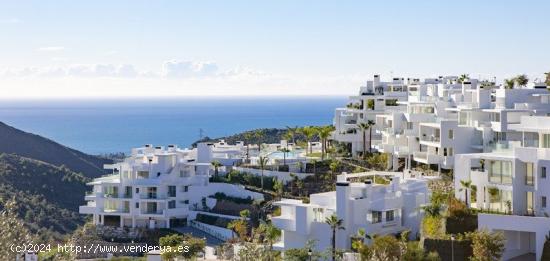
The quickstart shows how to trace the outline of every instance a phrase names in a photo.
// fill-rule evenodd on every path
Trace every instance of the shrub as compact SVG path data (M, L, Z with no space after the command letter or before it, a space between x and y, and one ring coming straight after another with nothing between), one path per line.
M218 200L224 200L233 202L239 204L252 204L254 200L250 197L244 198L229 196L222 192L218 192L213 195L212 195L208 197L214 198Z
M442 218L438 216L425 216L422 222L422 232L424 237L433 238L440 238L444 237L445 233L444 232Z

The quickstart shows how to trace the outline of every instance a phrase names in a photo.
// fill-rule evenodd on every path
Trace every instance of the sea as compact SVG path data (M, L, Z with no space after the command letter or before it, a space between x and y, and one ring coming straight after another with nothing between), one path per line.
M0 121L24 131L40 135L72 148L91 154L128 153L131 148L148 144L161 145L176 144L182 147L187 147L201 137L216 138L258 128L284 128L288 126L327 125L332 123L335 108L345 106L346 96L280 97L204 97L133 99L85 99L63 100L0 100Z

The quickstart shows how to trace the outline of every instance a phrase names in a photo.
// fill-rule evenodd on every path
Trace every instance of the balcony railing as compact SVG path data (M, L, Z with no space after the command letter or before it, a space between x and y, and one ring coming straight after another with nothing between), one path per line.
M438 136L427 136L423 135L420 140L423 141L432 142L436 142L436 143L440 142L440 137Z

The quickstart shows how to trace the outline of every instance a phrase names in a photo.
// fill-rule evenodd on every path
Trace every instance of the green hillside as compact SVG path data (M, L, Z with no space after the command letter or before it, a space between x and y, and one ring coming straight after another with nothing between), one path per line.
M83 224L83 216L78 214L78 206L84 204L84 197L86 189L85 183L90 179L65 167L58 167L44 162L15 155L14 154L0 154L0 210L7 200L15 197L17 204L19 216L24 220L25 224L32 232L36 233L45 240L52 241L59 240L63 235L71 232L79 225Z
M86 176L92 178L101 176L103 173L103 164L112 162L111 160L89 155L62 145L51 140L40 136L22 131L0 122L0 153L16 154L21 156L46 162L56 166L65 166L73 171L82 173Z

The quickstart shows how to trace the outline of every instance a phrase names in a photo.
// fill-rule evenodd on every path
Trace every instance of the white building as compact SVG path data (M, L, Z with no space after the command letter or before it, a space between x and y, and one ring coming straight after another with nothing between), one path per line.
M280 249L302 248L308 240L312 239L317 241L316 249L322 251L331 247L331 230L324 220L334 214L343 221L344 229L337 232L337 247L341 249L351 249L351 237L355 235L360 228L365 229L366 233L371 235L396 234L408 229L412 231L414 237L418 231L421 219L423 215L419 207L428 201L429 196L426 180L409 178L405 179L402 178L403 173L375 173L379 175L386 175L391 181L389 185L372 184L370 180L363 183L348 182L350 178L358 178L362 176L369 176L374 173L346 174L339 175L335 191L310 195L310 203L303 203L299 200L284 199L273 204L281 207L281 215L272 218L273 224L282 230L282 239L276 246Z
M536 256L536 260L540 260L543 246L547 236L550 232L550 224L548 200L550 196L550 126L550 116L522 116L519 122L507 124L506 128L512 131L519 132L519 140L502 143L492 152L460 155L456 155L455 174L456 197L463 199L467 198L471 206L475 208L491 210L508 214L479 214L479 227L498 231L503 231L506 237L505 260L533 252ZM460 191L462 180L470 180L477 190L467 193Z
M166 147L147 145L141 148L132 149L131 155L122 162L105 166L106 169L112 170L112 174L94 180L87 184L93 186L93 191L85 196L88 205L80 206L80 214L92 214L94 224L128 227L166 228L184 225L195 217L196 211L191 207L195 204L202 204L203 198L207 199L208 208L215 205L215 199L207 197L221 191L227 195L245 198L249 196L255 199L262 198L261 194L248 191L240 186L222 183L209 183L209 173L212 167L210 162L214 159L233 159L222 155L235 155L234 149L225 147L222 141L221 147L216 148L215 144L199 143L196 149L180 149L173 145Z

